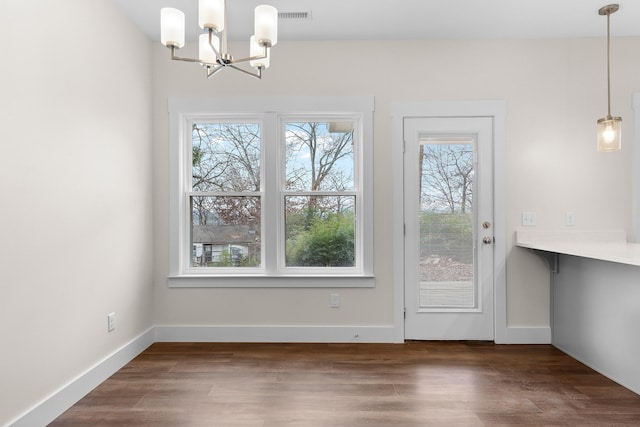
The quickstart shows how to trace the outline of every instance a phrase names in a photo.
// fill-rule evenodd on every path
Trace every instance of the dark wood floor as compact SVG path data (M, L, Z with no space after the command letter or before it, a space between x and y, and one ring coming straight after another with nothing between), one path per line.
M640 396L620 386L550 346L542 345L518 345L508 346L471 342L409 342L405 344L256 344L156 343L59 417L51 426L402 426L573 426L640 425Z

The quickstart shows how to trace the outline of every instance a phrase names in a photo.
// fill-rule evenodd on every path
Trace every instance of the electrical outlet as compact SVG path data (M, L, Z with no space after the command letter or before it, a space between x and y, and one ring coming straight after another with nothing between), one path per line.
M340 306L340 295L338 294L331 294L331 298L330 305L331 308L339 308Z
M522 212L522 225L525 226L536 226L537 221L536 216L536 212Z
M115 330L115 312L111 312L113 313L108 314L108 332L113 332L111 331Z

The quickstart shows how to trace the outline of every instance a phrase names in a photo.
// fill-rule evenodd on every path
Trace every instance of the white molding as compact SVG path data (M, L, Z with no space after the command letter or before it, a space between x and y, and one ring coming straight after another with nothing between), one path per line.
M506 280L506 206L505 193L506 161L505 153L506 135L506 102L502 100L481 100L479 101L433 101L396 103L392 105L392 138L393 142L392 161L395 178L393 182L393 229L394 307L394 321L395 329L398 334L397 340L404 339L404 272L403 191L403 149L404 143L403 120L409 117L493 117L494 121L494 224L498 225L494 229L495 242L494 251L494 313L495 331L494 338L496 343L509 343L507 323Z
M640 92L637 92L632 95L633 123L633 127L634 131L633 138L634 143L633 148L634 155L632 169L632 192L632 204L633 238L636 243L640 243Z
M500 339L496 338L496 344L551 344L552 342L551 327L507 327Z
M10 423L10 427L22 427L43 426L49 424L79 400L128 363L153 343L155 339L154 328L152 327L120 348L74 379Z
M350 275L298 276L270 276L266 275L244 276L214 276L195 275L191 276L167 276L168 288L256 288L260 287L279 288L375 288L375 276L358 275L348 276Z
M354 325L344 326L322 325L299 326L279 325L197 326L182 326L160 325L155 328L156 342L267 342L312 343L400 343L404 340L397 341L397 335L392 325L381 325L377 326L365 325Z
M281 113L325 113L329 111L333 113L360 111L374 112L374 96L340 96L336 97L328 96L280 96L246 97L241 96L233 97L169 97L167 107L169 113L191 114L232 113L262 113L266 111L277 111Z

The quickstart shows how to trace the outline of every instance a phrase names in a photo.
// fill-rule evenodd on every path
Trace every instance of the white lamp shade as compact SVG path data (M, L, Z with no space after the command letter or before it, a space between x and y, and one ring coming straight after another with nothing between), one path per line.
M161 40L162 44L168 47L173 46L181 48L185 45L185 16L183 12L174 8L161 8Z
M207 33L199 36L199 59L202 61L215 64L217 59L216 55L214 51L211 47L209 43L209 34ZM220 39L216 36L212 34L212 43L219 52L220 46Z
M255 19L254 23L255 27L255 38L259 44L265 44L273 46L276 45L277 41L278 13L275 7L268 5L260 5L255 8Z
M224 0L199 0L199 26L203 29L212 28L219 32L224 31Z
M258 56L262 56L266 53L264 47L257 43L255 36L251 36L250 41L250 57ZM262 59L250 60L250 65L255 68L261 67L265 69L269 67L269 57L267 52L267 57Z
M598 151L603 152L617 151L621 149L621 124L622 120L621 117L615 117L610 116L598 120L598 132L597 147Z

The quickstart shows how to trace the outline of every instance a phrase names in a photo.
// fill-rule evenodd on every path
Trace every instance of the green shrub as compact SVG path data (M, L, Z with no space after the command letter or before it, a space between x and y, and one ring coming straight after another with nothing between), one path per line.
M287 237L286 260L287 266L334 267L353 266L355 258L354 223L354 218L352 214L310 212L306 209L303 213L290 215L287 219ZM306 228L301 224L308 223ZM291 223L292 229L288 228Z
M420 248L423 256L433 255L451 258L459 262L472 262L473 256L473 215L469 213L462 213L460 212L452 213L423 212L420 217L421 239Z

